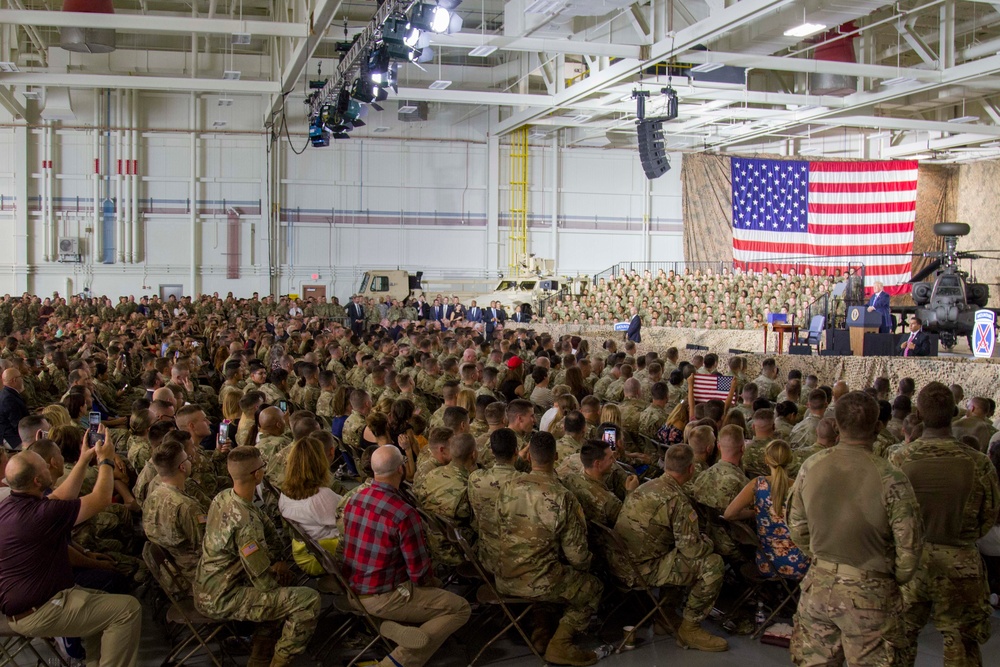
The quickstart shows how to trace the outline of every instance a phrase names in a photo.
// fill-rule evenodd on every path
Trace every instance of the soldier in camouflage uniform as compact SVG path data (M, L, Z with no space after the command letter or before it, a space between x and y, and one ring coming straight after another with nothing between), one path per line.
M677 631L678 644L700 650L716 652L729 649L726 640L712 635L700 627L712 608L722 585L724 565L720 556L713 553L713 544L701 536L697 515L681 488L694 475L694 453L689 445L679 444L668 449L664 458L665 474L643 484L626 498L614 528L629 550L646 585L692 587L684 609L683 621ZM639 585L644 582L635 582L633 572L623 563L612 561L610 565L617 576L631 585Z
M260 436L256 446L265 460L270 460L281 450L291 444L291 438L285 434L286 427L284 415L279 408L273 406L264 409L258 417L259 431Z
M269 544L277 544L273 525L253 503L254 491L264 476L264 465L257 450L252 447L237 447L228 454L228 469L235 486L220 493L213 501L208 516L202 557L198 566L194 589L195 605L201 613L219 620L246 620L258 623L283 622L281 636L273 646L273 657L269 661L270 667L287 667L296 655L304 651L314 631L320 608L319 594L311 588L282 586L292 579L288 565L269 551ZM262 667L267 664L271 647L266 627L258 629L248 667Z
M565 475L559 479L576 497L589 521L613 527L618 518L623 502L607 488L604 478L608 471L617 464L614 453L606 442L599 440L590 440L585 442L579 452L580 459L583 466L583 472ZM630 492L639 486L639 479L634 475L629 475L625 488Z
M753 439L745 445L741 465L748 478L754 478L758 476L767 476L770 471L764 460L764 450L767 444L772 440L779 437L775 432L774 419L774 411L766 408L755 412L751 424L755 435Z
M899 587L914 578L922 554L923 530L916 498L907 477L872 452L879 407L875 399L863 392L849 392L836 402L835 416L840 432L839 445L813 455L805 461L793 486L786 519L792 540L813 562L803 581L791 643L792 660L798 666L839 665L845 660L854 667L897 665L903 639L902 600ZM844 500L845 489L850 491L850 503Z
M524 474L516 469L514 462L517 458L517 438L512 430L504 428L493 430L487 439L489 449L495 462L491 468L474 470L468 477L468 501L474 515L479 534L477 545L478 555L484 567L494 575L498 572L503 546L499 541L499 522L496 501L502 487L510 480Z
M462 530L471 545L475 542L476 529L468 495L470 472L476 468L476 447L474 438L468 433L454 435L449 441L450 462L427 472L419 484L413 488L418 505L427 512L450 519ZM434 564L456 566L464 562L464 557L445 535L434 526L424 526Z
M197 500L185 492L185 484L191 469L191 463L182 445L175 440L160 446L152 460L157 471L159 483L150 493L143 506L143 527L147 538L167 551L172 557L189 588L182 592L186 595L190 594L201 554L207 514Z
M667 407L668 393L667 383L657 382L650 386L651 404L639 415L638 426L638 433L652 439L660 428L664 425L669 417L669 411ZM643 451L648 454L658 455L658 452L652 450L651 446L644 445Z
M351 392L350 401L352 411L345 422L342 433L343 444L355 452L359 452L361 439L366 423L366 419L372 407L372 400L365 390L356 389Z
M553 471L556 453L555 441L550 433L533 433L530 446L532 473L511 478L501 490L497 500L500 542L503 547L496 584L500 593L567 605L558 627L547 644L544 659L557 664L588 665L598 662L596 653L578 648L572 641L574 633L586 630L599 602L603 587L599 580L588 572L591 560L584 513L575 497L560 484ZM532 639L539 644L544 642L537 631Z
M989 639L991 611L985 601L989 594L976 542L995 525L1000 503L1000 486L995 468L987 456L964 445L951 435L954 398L949 388L940 382L931 382L918 393L917 406L924 423L923 435L904 447L900 455L900 468L910 481L920 505L926 542L916 575L902 589L906 635L902 653L905 666L915 663L918 634L933 614L934 625L943 635L945 665L982 666L979 645Z
M715 520L729 505L749 482L740 465L744 446L743 431L737 425L728 425L718 432L718 446L721 456L720 460L698 476L693 485L691 496L693 500L710 511L713 516L701 518L707 519L708 534L715 546L716 552L724 556L735 556L738 552L736 544L726 527Z

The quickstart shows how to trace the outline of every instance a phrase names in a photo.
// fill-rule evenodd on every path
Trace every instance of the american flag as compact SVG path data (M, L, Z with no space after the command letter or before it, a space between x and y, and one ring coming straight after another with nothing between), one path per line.
M865 264L866 287L877 281L884 283L886 292L893 294L909 291L915 217L918 162L912 161L808 162L804 161L731 158L733 241L734 264L748 270L786 271L808 267L814 272L838 268L845 270L850 262Z
M695 402L703 402L715 399L726 401L731 388L733 380L733 376L699 373L692 375L693 383L694 398Z

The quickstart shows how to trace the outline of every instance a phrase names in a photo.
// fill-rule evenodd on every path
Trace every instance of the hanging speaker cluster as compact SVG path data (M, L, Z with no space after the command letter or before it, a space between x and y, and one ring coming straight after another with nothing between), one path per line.
M638 149L643 170L647 178L651 180L658 178L670 170L670 164L666 154L662 129L663 118L641 120L638 124Z

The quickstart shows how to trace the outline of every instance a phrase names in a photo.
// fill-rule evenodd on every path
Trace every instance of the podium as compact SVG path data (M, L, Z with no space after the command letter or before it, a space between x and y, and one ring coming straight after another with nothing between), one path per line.
M847 325L850 335L850 343L853 356L864 356L864 346L865 334L878 332L881 325L881 315L877 312L868 312L867 306L850 306L847 315Z

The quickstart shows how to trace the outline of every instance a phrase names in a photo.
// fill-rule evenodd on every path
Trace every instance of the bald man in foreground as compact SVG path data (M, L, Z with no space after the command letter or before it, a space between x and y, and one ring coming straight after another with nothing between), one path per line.
M12 457L4 471L12 494L0 504L0 609L15 632L28 637L83 637L90 667L135 667L141 626L141 606L133 596L107 594L75 587L68 552L73 527L93 517L111 504L114 481L114 443L106 437L93 448L82 445L80 458L64 482L46 497L42 494L53 485L52 475L46 462L35 452L25 452ZM82 498L78 497L87 469L96 457L98 472L93 491Z
M468 621L471 611L467 600L438 587L440 583L434 576L430 557L421 528L420 516L398 491L405 473L405 458L398 448L387 444L376 449L371 458L374 480L371 486L352 496L344 509L344 575L368 612L385 621L381 627L382 634L398 644L397 649L379 663L379 667L423 667L447 638Z

